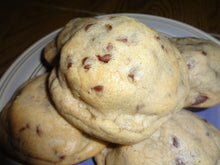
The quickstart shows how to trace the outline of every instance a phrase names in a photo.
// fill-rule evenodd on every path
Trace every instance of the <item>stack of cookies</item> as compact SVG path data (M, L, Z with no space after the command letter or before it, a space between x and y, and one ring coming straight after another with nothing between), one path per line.
M51 67L52 71L24 83L17 91L14 96L1 112L0 120L1 146L9 155L22 162L36 165L43 164L75 164L94 156L97 165L190 165L194 164L213 165L220 164L220 132L212 125L192 112L183 108L193 107L206 108L220 103L219 67L220 61L220 46L210 41L193 38L174 38L168 39L153 29L133 18L124 16L115 15L96 18L77 18L70 21L62 30L57 37L45 47L44 57Z

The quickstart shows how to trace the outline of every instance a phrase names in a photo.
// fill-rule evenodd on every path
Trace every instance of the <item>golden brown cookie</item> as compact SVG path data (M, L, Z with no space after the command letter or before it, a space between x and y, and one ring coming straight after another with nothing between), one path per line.
M171 112L178 110L183 106L184 100L188 93L188 74L184 59L179 52L167 39L157 32L139 21L133 18L122 16L109 16L90 21L74 34L74 36L66 43L61 52L60 65L57 74L54 70L50 77L50 92L59 112L72 124L91 135L110 142L125 144L137 142L150 135L167 119Z
M54 39L51 41L45 46L43 56L47 63L51 65L52 66L56 65L58 63L59 59L57 59L59 55L58 56L59 52L56 45L56 40Z
M100 153L95 158L97 165L217 165L218 159L220 162L220 132L212 125L192 112L184 110L180 110L182 111L176 113L166 122L162 125L158 131L154 133L151 137L139 143L129 146L111 146L111 145Z
M97 19L94 17L86 17L84 18L75 18L70 20L62 29L55 39L50 42L45 46L44 53L44 58L49 64L53 66L57 64L59 61L59 55L60 51L63 46L74 34L77 31L85 24L89 21L92 20Z
M212 41L197 38L187 37L185 38L171 38L170 40L180 51L182 55L185 59L189 72L190 91L189 95L186 100L185 106L205 108L206 107L210 107L220 103L220 45Z
M92 20L94 20L97 18L93 17L87 17L83 18L75 18L70 20L64 27L58 35L57 38L56 42L58 50L60 50L71 37L82 27L88 22Z
M106 144L82 133L71 125L61 116L56 111L47 94L47 89L46 85L47 81L47 74L35 78L21 87L0 114L1 123L0 128L1 137L0 135L0 144L3 149L12 156L22 162L38 165L46 165L57 164L61 165L74 164L92 157L98 153L104 148Z

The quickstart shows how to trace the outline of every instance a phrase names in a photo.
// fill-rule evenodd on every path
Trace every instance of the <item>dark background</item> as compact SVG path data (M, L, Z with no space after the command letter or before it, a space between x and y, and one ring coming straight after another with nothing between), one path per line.
M169 18L183 22L217 36L220 34L220 0L8 0L1 2L0 8L0 77L20 54L35 42L49 33L61 27L66 24L68 20L77 17L82 17L93 16L101 14L116 13L139 13L155 15Z

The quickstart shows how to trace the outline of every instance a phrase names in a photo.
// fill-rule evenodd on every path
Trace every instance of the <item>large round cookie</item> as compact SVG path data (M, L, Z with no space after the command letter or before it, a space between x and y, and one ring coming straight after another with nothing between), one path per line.
M55 65L58 63L59 59L59 55L60 51L63 46L74 34L77 31L84 25L89 21L92 20L97 19L94 17L86 17L84 18L75 18L70 20L62 29L56 38L50 42L45 46L44 53L44 59L51 65Z
M216 165L220 163L220 132L212 125L205 120L190 111L182 110L182 111L175 113L166 123L162 125L158 131L154 133L151 137L139 143L129 146L110 146L102 151L102 152L95 157L97 165Z
M50 85L50 92L59 112L71 123L82 130L101 139L115 143L120 143L125 144L137 142L151 135L167 118L171 112L182 108L185 98L188 93L188 74L185 62L179 52L167 39L157 32L137 20L133 18L122 16L107 16L89 22L78 31L74 35L64 46L61 53L60 64L58 69L58 73L52 72L49 83Z
M187 37L185 38L171 38L170 41L178 48L185 59L189 72L190 89L190 93L186 101L185 106L196 107L210 107L220 103L220 46L212 41L210 41L203 39Z
M1 122L0 129L1 136L0 137L0 143L4 150L16 159L29 164L42 165L50 165L54 164L61 165L74 164L92 157L102 150L106 144L85 135L71 125L61 116L56 111L50 101L46 92L47 91L46 87L47 73L26 83L17 92L12 99L3 110L0 115Z

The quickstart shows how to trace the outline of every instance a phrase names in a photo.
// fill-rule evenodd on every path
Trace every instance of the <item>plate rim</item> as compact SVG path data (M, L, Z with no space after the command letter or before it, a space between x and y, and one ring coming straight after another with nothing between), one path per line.
M183 26L187 28L187 32L190 28L190 31L194 31L193 32L197 31L198 33L202 33L204 36L213 41L219 44L220 46L220 41L212 36L206 32L192 25L182 22L178 20L173 19L162 16L148 14L138 13L129 13L125 12L123 13L119 13L105 14L97 16L98 17L108 16L109 14L109 16L114 15L122 15L129 16L137 18L138 17L154 19L158 20L162 21L161 20L167 24L167 22L173 23L174 24L179 26L177 27L183 27Z
M179 26L180 27L186 27L187 29L195 32L196 31L199 33L201 33L209 39L215 42L220 45L220 41L213 37L209 34L204 31L197 28L193 26L180 21L168 18L162 16L158 16L149 14L131 13L113 13L111 14L104 14L96 16L96 17L100 17L116 15L123 15L137 18L138 17L154 19L161 20L164 22L167 22L175 24ZM51 32L43 37L32 44L19 55L7 69L2 75L0 79L0 90L1 92L2 85L5 80L11 72L16 66L24 57L27 53L38 45L43 41L54 36L56 34L63 28L61 27Z
M182 28L182 27L186 27L187 31L189 30L200 33L207 37L207 39L209 39L215 42L220 45L220 41L216 39L209 34L193 26L176 20L160 16L152 15L148 14L130 13L113 13L111 14L104 14L96 16L99 17L114 15L123 15L137 18L138 17L144 19L148 19L148 18L152 19L161 20L169 24L170 23L177 25ZM58 29L53 31L41 38L32 44L19 55L7 69L2 75L0 79L0 90L1 92L3 87L4 89L4 86L2 86L8 77L10 80L13 76L13 73L12 72L14 69L18 64L22 60L28 55L30 51L34 49L37 45L40 45L43 41L48 40L48 42L53 38L60 32L62 28L60 28ZM4 97L0 97L0 101L2 99L4 99ZM3 108L0 110L1 112ZM9 75L11 75L12 73L12 76ZM3 107L5 106L1 106ZM6 85L7 87L7 84Z

